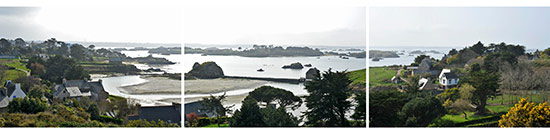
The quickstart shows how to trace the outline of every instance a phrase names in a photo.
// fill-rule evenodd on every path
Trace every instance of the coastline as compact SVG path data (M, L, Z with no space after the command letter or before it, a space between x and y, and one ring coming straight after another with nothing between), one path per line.
M245 89L254 88L268 83L267 81L257 80L234 79L226 78L219 78L217 79L201 79L189 80L185 80L185 86L184 84L185 92L184 94L205 94L216 93L241 89Z
M117 88L121 91L121 93L132 95L138 95L159 94L181 94L181 80L177 80L171 79L167 77L145 76L141 77L146 80L148 81L142 83L138 83L140 84L121 86Z

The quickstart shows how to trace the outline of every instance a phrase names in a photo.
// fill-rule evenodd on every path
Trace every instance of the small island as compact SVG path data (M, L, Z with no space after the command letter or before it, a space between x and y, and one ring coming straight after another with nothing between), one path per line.
M399 56L396 52L392 51L388 51L374 50L370 50L369 53L369 58L399 58Z

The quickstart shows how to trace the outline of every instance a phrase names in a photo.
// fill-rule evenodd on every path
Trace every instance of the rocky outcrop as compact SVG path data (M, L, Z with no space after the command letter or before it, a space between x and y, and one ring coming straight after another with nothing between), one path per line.
M206 79L222 78L224 75L223 70L214 62L205 62L201 64L195 63L192 70L187 73L185 77L193 78Z
M313 79L318 76L318 75L320 71L318 69L314 68L310 68L306 73L306 79Z
M150 55L146 57L140 57L132 58L128 57L124 60L127 62L133 62L145 64L175 64L175 63L170 61L165 58L158 58L154 57L151 55Z
M281 68L286 69L288 68L289 69L303 69L304 68L302 64L298 62L294 62L296 63L293 63L289 65L285 65Z

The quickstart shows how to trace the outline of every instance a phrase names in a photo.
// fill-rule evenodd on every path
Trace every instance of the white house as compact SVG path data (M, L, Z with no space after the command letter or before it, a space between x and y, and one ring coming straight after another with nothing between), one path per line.
M15 85L15 89L12 93L9 99L11 101L16 98L24 98L26 96L25 92L21 89L21 85L20 83L16 83Z
M441 86L446 89L449 88L451 88L457 85L460 79L459 78L456 74L452 73L450 69L443 69L440 74L439 76L439 80L440 86Z

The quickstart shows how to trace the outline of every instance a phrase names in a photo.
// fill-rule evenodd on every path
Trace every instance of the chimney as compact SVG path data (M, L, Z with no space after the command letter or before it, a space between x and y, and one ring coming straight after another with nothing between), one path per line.
M67 79L65 78L63 78L62 82L63 84L66 83Z

